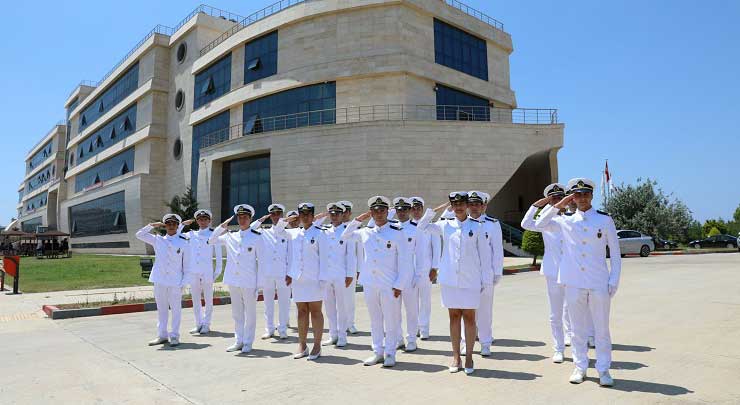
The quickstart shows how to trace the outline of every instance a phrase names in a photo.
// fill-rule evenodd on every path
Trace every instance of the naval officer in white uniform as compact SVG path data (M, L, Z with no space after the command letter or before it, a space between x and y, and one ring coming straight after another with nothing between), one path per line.
M355 270L352 282L345 292L347 296L345 300L347 312L346 316L347 324L349 325L347 331L350 334L356 334L358 331L355 324L355 311L356 285L359 274L358 272L360 260L358 247L355 241L348 241L347 250L349 261L353 256L356 262L353 264L348 261L348 266L354 266ZM345 226L352 220L352 213L353 203L347 200L338 201L345 209L342 215L342 221Z
M609 327L610 303L618 288L621 270L621 260L620 249L614 222L609 215L592 207L594 182L585 178L575 178L568 182L567 189L573 193L556 204L545 209L535 223L540 228L553 223L560 226L563 237L563 250L559 270L559 282L565 286L565 293L573 328L572 348L575 369L570 378L571 383L578 384L584 381L589 362L588 355L588 322L587 313L591 315L594 325L596 349L596 368L599 374L599 383L603 386L613 386L613 380L609 372L611 361L611 341ZM563 217L558 221L554 220L559 212L567 207L570 201L575 201L578 210L572 215ZM606 247L610 250L610 269L606 263Z
M433 282L436 282L440 262L441 252L441 238L436 235L432 235L426 232L416 232L416 254L417 266L421 269L422 277L417 282L416 287L418 294L419 307L418 314L418 334L421 340L429 340L430 332L431 306L431 291ZM414 196L409 198L412 204L410 225L416 227L423 215L425 202L422 197Z
M170 346L178 346L181 315L182 285L184 274L183 256L187 245L187 240L176 232L182 219L176 214L165 214L161 223L151 223L136 232L136 238L152 246L155 252L155 261L149 279L154 285L154 292L158 315L158 334L157 338L149 342L150 346L166 343L169 339ZM153 229L162 226L166 228L166 236L150 234ZM172 319L171 328L168 334L168 322L169 312L168 307L172 312Z

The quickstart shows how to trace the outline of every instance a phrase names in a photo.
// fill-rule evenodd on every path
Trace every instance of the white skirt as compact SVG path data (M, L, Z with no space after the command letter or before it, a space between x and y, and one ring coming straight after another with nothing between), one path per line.
M319 281L315 280L307 280L300 278L291 282L293 302L310 302L323 301L323 290Z
M480 288L461 288L443 285L441 285L441 296L442 304L445 308L454 309L478 309L480 302Z

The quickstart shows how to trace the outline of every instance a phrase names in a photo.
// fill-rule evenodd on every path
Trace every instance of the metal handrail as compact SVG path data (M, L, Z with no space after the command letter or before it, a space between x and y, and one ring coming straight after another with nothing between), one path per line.
M558 124L557 109L536 109L528 108L508 109L477 106L441 105L417 105L389 104L316 110L292 114L268 117L254 117L245 122L204 134L200 140L200 148L205 148L250 134L283 130L303 127L379 121L470 121L534 125L549 125Z
M494 28L503 32L504 31L504 27L503 23L489 16L482 12L456 0L445 0L445 3L449 6L459 10L493 27Z
M189 21L199 13L204 13L210 16L215 17L220 17L236 23L244 18L243 16L237 14L204 4L200 4L177 24L173 28L173 33L176 32Z
M523 231L515 227L501 221L499 221L502 231L502 238L506 241L512 244L512 245L521 246L523 238Z
M240 20L231 28L223 33L200 50L200 56L204 55L221 43L244 28L272 15L301 3L306 2L310 0L280 0Z

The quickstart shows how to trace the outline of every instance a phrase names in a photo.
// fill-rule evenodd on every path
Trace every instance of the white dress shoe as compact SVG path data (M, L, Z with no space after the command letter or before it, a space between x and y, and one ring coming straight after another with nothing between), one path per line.
M423 340L428 340L430 336L428 331L421 331L419 334L420 339Z
M304 351L296 353L293 355L293 359L300 359L308 356L309 354L308 349L307 347Z
M158 337L148 342L149 347L150 346L153 346L163 344L168 342L168 339L166 338Z
M244 345L241 343L235 343L227 348L226 351L229 352L233 352L240 351L243 347Z
M402 338L398 341L396 349L399 350L403 349L407 346L406 345L403 338Z
M337 340L336 346L339 347L345 347L347 344L347 338L343 336L340 336Z
M600 373L599 384L600 386L607 387L611 387L615 384L614 383L613 379L610 374L609 371L604 371L606 372Z
M356 334L358 331L358 329L353 325L348 328L348 333L352 334Z
M284 340L288 338L287 332L280 332L279 337L280 340Z
M589 336L588 339L588 347L591 348L595 348L595 340L593 336Z
M586 371L581 371L580 369L576 368L571 375L569 381L572 384L578 384L582 383L585 380L586 376Z
M552 362L555 363L563 363L564 361L564 356L563 352L558 352L555 352L552 358Z
M394 355L386 355L382 366L387 368L395 366L396 363Z
M262 341L263 340L266 340L271 338L273 337L273 333L267 332L261 336Z
M169 341L169 346L174 347L180 345L179 338L175 337L171 337Z
M251 352L252 350L252 346L250 345L243 345L243 347L241 349L241 353L246 354Z
M307 360L311 361L316 360L321 356L321 349L319 349L319 351L315 354L309 354Z
M200 326L196 326L196 327L190 330L189 333L192 334L199 334L201 329L201 327Z
M459 366L455 366L453 365L448 367L448 371L451 373L457 373L463 369Z
M384 361L383 356L378 354L374 354L374 355L368 358L363 362L364 366L372 366L377 364L380 362Z
M338 338L336 337L329 337L331 338L325 340L320 344L323 346L327 346L336 345L338 341Z
M487 345L481 345L481 353L480 351L481 356L486 357L492 356L491 355L491 350L490 345L485 344Z
M570 336L566 334L564 338L564 345L568 347L571 346L571 340L572 340Z
M208 325L203 325L200 329L199 334L201 335L205 335L209 333L210 331L210 329Z
M417 350L417 346L416 342L410 341L405 347L405 352L413 352Z

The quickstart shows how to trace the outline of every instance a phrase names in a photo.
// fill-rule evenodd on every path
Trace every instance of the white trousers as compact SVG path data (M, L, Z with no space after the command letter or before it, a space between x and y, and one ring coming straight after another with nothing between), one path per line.
M422 276L417 285L419 302L418 321L418 327L420 331L429 334L430 329L431 309L432 311L431 302L431 296L432 284L427 274Z
M210 326L213 310L213 283L212 281L201 276L192 276L193 278L190 285L196 327L206 326ZM201 295L202 293L205 303L205 314L203 311L203 306L201 302Z
M235 325L236 343L251 347L254 341L256 325L256 304L257 292L256 288L243 288L235 286L229 286L231 298L232 315Z
M289 321L291 293L291 288L285 284L285 279L280 279L268 278L264 280L263 290L263 294L265 309L264 318L265 316L265 332L270 334L274 332L275 328L274 315L274 307L275 295L277 292L278 300L278 333L287 333L287 329Z
M487 288L480 294L480 305L476 312L476 325L478 330L477 333L481 346L490 346L493 341L493 303L495 286L492 288Z
M163 338L179 338L182 302L182 288L178 286L165 286L155 282L154 287L155 302L157 306L158 320L158 337ZM172 312L172 320L170 332L168 334L168 321L170 308Z
M405 310L406 322L406 339L407 343L414 342L416 341L416 335L419 328L418 326L419 310L419 291L418 287L409 287L402 291L401 297L402 305ZM398 320L398 325L399 341L402 341L403 337L403 328L402 313Z
M393 290L389 287L380 287L363 286L366 304L370 315L372 346L375 354L382 356L385 355L395 355L396 351L397 339L399 335L398 327L401 314L401 298L394 297Z
M331 338L347 337L347 329L350 325L347 324L347 296L344 277L340 279L328 280L322 282L324 290L324 303L329 324L329 333Z
M345 307L346 311L346 324L348 328L355 325L355 309L356 289L356 285L357 277L354 277L352 282L348 288L346 288L344 292L346 295L345 301L346 305Z
M595 367L599 373L609 370L611 363L611 342L609 326L610 304L611 299L606 290L584 289L566 286L565 294L573 330L572 345L572 351L575 366L584 372L588 367L589 360L588 355L589 315L593 321L596 350L596 363Z
M553 340L553 347L555 352L563 352L565 347L564 337L567 335L572 338L572 329L570 317L567 304L565 300L565 287L558 283L556 279L545 277L546 281L548 299L549 303L549 319Z

